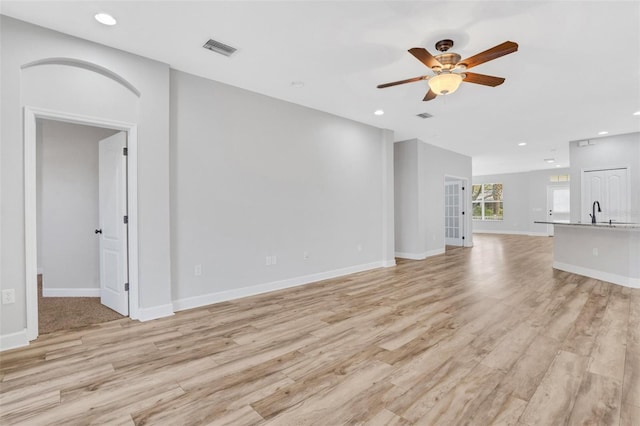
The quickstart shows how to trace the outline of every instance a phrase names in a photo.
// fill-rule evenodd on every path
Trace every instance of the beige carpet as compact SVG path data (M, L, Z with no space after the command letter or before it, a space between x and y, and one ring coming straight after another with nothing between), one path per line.
M122 315L108 308L100 303L100 298L86 297L42 297L42 276L38 275L38 320L39 334L47 334L55 331L73 329L118 319L125 318Z

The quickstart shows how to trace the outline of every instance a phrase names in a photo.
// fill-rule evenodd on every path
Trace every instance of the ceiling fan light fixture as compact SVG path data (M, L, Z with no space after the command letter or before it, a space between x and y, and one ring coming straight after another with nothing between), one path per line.
M460 74L452 73L441 73L429 79L428 83L431 90L438 95L445 95L453 93L458 89L463 79L463 78Z

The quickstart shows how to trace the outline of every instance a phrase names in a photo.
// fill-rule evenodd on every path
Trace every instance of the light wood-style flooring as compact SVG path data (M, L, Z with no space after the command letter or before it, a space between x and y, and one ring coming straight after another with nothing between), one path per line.
M127 425L133 424L324 425L362 424L379 425L640 425L640 291L551 269L553 239L544 237L476 235L473 249L456 249L423 261L399 261L397 267L375 270L300 287L181 312L170 318L141 323L125 319L42 337L28 347L0 353L0 424L94 424Z

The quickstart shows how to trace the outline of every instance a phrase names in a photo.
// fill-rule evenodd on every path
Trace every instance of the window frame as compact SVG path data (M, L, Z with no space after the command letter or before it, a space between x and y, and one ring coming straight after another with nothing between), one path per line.
M473 184L471 193L472 197L471 203L472 211L472 221L488 221L497 222L504 221L504 183L499 183L487 182L489 183ZM486 186L493 186L495 185L500 185L501 189L500 194L500 199L487 201L484 195L487 191ZM487 217L486 210L487 205L492 205L497 206L493 208L494 213L497 209L498 213L502 208L502 213L499 217L495 214L490 217ZM477 203L480 207L480 217L476 217L475 212L475 206ZM481 187L478 194L479 199L474 200L473 197L477 187Z

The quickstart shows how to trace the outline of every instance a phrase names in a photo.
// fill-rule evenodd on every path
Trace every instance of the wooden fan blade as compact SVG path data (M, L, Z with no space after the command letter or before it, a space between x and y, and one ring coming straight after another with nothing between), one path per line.
M486 75L482 74L472 73L466 72L466 77L462 80L466 82L479 84L493 87L497 86L501 84L505 81L505 78Z
M377 86L377 88L384 88L402 84L414 82L422 80L425 80L429 78L429 76L419 76L421 77L417 77L399 81L383 84Z
M436 93L435 93L430 89L427 93L423 99L423 101L429 101L436 98L437 97Z
M429 68L437 67L442 68L442 64L425 49L416 47L409 49L410 53Z
M514 52L518 50L518 44L510 41L507 41L503 43L492 48L465 59L458 62L458 65L462 64L466 65L466 69L469 69L478 65L500 57Z

